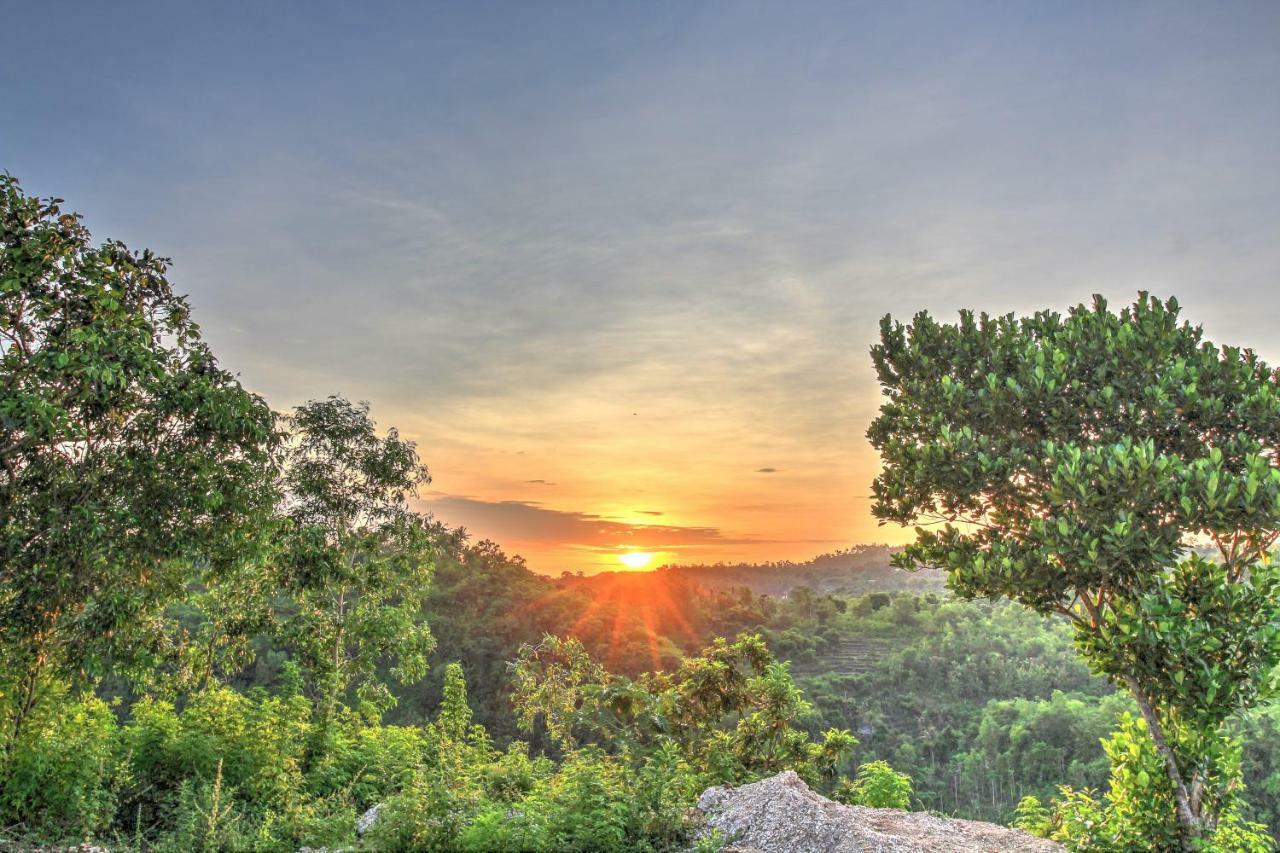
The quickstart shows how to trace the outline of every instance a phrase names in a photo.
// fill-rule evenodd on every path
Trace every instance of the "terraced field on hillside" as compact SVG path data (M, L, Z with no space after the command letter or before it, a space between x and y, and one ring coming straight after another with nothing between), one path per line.
M881 660L888 656L893 650L893 642L881 639L852 637L842 639L831 649L812 662L796 661L792 664L792 673L799 676L811 676L834 672L862 674L870 671Z

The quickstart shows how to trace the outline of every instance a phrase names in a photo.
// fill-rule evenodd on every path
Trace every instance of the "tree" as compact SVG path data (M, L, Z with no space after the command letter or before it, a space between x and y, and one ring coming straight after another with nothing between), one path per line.
M278 628L308 673L319 716L318 731L324 734L344 693L352 687L371 710L382 712L395 701L379 676L381 663L390 660L390 675L405 684L426 675L427 656L435 644L428 627L420 616L429 588L432 567L430 545L438 527L409 508L408 501L429 478L413 443L402 440L394 428L380 438L365 404L355 404L336 396L297 407L289 421L291 432L283 481L284 514L292 523L278 557L278 575L287 599Z
M574 725L588 695L599 689L610 675L594 661L576 638L562 638L546 635L538 645L522 644L516 661L512 663L513 701L519 723L526 731L532 732L537 719L541 717L551 738L567 752L574 750L578 744L574 734Z
M522 726L530 731L540 715L553 738L569 753L579 746L574 733L579 730L634 757L650 755L657 749L673 747L709 781L739 783L791 769L815 784L833 779L858 741L845 730L829 729L815 742L799 724L813 709L793 681L786 664L778 663L759 636L741 636L732 642L718 638L698 656L687 658L672 672L645 673L638 682L611 674L594 662L578 640L546 636L538 646L524 646L512 667L515 684L514 703Z
M1059 613L1071 621L1078 647L1095 669L1134 695L1172 787L1183 846L1189 846L1216 822L1220 792L1211 791L1227 720L1275 691L1280 650L1280 578L1269 554L1280 520L1280 395L1276 373L1251 351L1213 345L1180 317L1176 300L1162 302L1143 293L1132 307L1113 314L1100 297L1063 315L1047 311L1022 319L962 313L958 324L940 324L923 312L907 327L885 316L872 357L886 398L867 435L883 457L883 473L874 481L875 513L881 521L918 525L916 541L896 558L902 567L944 566L952 589L966 597L1010 597L1044 614Z
M270 409L219 366L192 319L186 299L175 293L166 277L168 261L113 241L94 246L78 215L61 212L60 200L26 197L14 177L0 174L0 559L0 678L4 704L6 753L12 750L48 681L98 675L109 658L121 667L155 639L162 611L195 580L228 570L262 541L260 519L272 506L277 433Z

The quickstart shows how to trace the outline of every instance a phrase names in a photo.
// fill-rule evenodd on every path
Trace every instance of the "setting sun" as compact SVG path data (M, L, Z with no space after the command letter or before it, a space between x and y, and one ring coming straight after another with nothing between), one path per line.
M618 555L618 560L631 569L642 569L652 561L654 554L647 552L628 552Z

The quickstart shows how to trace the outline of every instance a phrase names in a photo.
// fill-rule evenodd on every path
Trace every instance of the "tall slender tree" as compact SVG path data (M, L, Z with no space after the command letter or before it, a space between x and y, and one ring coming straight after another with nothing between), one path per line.
M283 482L283 514L292 522L277 560L282 591L288 597L278 626L309 676L323 733L349 688L372 710L385 710L394 700L380 676L385 663L396 680L407 682L423 678L434 639L421 615L432 572L431 542L439 527L409 507L408 501L430 477L413 444L400 438L395 428L380 437L365 405L334 396L297 407L289 420L291 435Z

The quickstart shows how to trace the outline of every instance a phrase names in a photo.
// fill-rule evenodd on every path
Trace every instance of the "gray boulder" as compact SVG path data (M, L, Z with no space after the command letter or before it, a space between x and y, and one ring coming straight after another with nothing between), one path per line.
M357 836L363 837L372 827L377 821L383 804L376 804L368 809L364 814L357 818L356 825L356 830Z
M813 792L794 772L788 771L762 781L734 788L726 786L710 788L702 794L698 806L709 829L719 829L736 851L771 853L980 853L1051 853L1064 850L1060 845L1011 829L991 824L888 809L873 809L836 803Z

